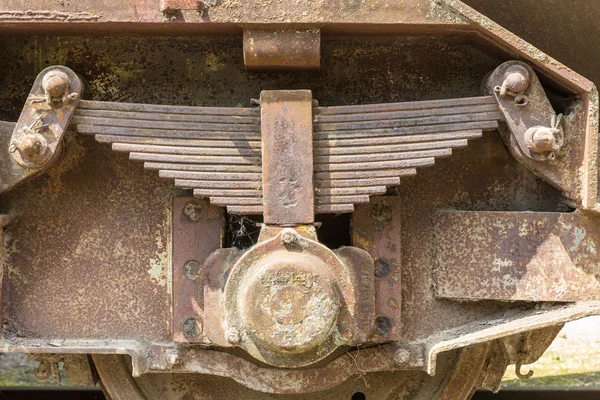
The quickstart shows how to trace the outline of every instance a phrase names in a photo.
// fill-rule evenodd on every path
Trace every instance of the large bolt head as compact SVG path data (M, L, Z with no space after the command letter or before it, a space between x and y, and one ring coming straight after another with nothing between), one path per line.
M542 127L536 130L533 134L529 149L534 152L539 153L547 152L552 151L555 143L554 129Z
M529 73L523 66L516 65L507 69L505 76L504 84L506 88L511 92L516 93L520 93L526 90L530 82L530 78Z
M54 98L63 96L67 89L67 81L62 77L58 75L51 75L46 78L46 76L42 83L43 88L47 94Z
M28 159L33 159L40 156L46 151L47 143L44 137L38 134L26 134L20 141L18 145L18 149L23 156Z

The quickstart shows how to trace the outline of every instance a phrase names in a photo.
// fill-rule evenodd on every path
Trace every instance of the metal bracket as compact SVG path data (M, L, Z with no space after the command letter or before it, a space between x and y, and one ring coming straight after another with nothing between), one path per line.
M61 66L54 66L45 69L37 77L8 143L0 143L8 148L9 160L3 162L12 164L2 169L3 174L0 191L8 190L25 179L38 174L47 169L57 160L62 150L64 135L72 115L79 102L82 89L82 85L76 74L68 68Z
M573 107L568 115L556 114L535 72L528 64L518 61L509 61L502 64L491 73L484 83L484 91L494 96L505 119L505 125L500 124L499 129L508 149L514 157L541 178L564 192L565 196L585 205L587 196L584 191L589 183L581 182L580 168L589 168L584 164L586 151L579 134L582 116L586 112L585 107Z

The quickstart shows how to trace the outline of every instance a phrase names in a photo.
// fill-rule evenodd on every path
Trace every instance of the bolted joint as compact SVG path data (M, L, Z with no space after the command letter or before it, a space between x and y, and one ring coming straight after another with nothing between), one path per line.
M532 158L540 161L553 160L556 158L556 153L562 148L563 142L563 134L559 126L562 115L559 115L553 118L552 121L551 127L539 126L534 126L526 131L525 136L527 147L531 153Z
M528 148L532 151L537 153L541 153L554 150L556 145L555 132L557 130L550 128L542 127L538 128L533 132L531 141L528 145Z
M9 151L15 160L28 167L35 167L40 165L47 161L49 155L47 139L41 134L29 129L24 129L21 134L19 139L12 142L9 147Z
M505 97L510 96L514 98L515 103L519 106L524 106L527 104L528 100L524 93L530 85L531 79L530 75L527 69L520 65L513 65L507 69L504 75L504 79L502 85L494 88L495 91L499 93L500 96Z
M237 328L233 327L230 328L226 330L226 338L229 343L233 345L238 345L241 341L241 337L239 332Z
M25 135L18 145L18 148L22 155L31 161L38 157L42 156L47 148L47 143L46 139L42 136L38 134L33 133Z
M167 365L171 368L181 365L182 361L181 357L179 353L176 349L170 349L165 352L165 359L167 363Z
M42 82L42 88L45 94L47 103L50 104L59 105L70 102L70 101L79 99L79 92L69 92L71 84L69 77L64 72L57 70L53 70L44 75Z
M298 244L302 241L300 235L293 229L287 228L282 230L280 237L281 243L287 247L293 246Z
M395 362L399 365L402 366L407 365L410 360L410 352L406 349L402 348L398 348L394 353L393 357Z

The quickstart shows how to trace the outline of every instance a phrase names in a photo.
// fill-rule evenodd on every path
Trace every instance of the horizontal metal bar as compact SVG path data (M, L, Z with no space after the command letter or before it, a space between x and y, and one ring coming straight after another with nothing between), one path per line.
M239 173L217 172L219 173L211 172L179 171L168 170L160 170L158 175L162 178L171 178L213 181L260 181L262 178L262 174L258 173Z
M417 173L415 168L405 168L404 167L397 169L365 170L359 171L328 172L326 171L315 173L315 180L332 181L340 179L365 179L388 177L392 177L413 176ZM415 165L420 167L431 166L435 164L435 159L431 158L429 159L421 160L419 165ZM414 160L415 164L418 162Z
M81 124L77 126L77 131L82 134L98 134L111 135L134 136L158 138L180 138L194 139L207 138L213 140L222 140L253 141L260 140L260 136L259 132L234 132L226 131L188 130L166 129L140 128L135 128L108 126L91 125Z
M314 166L314 170L318 172L353 171L375 170L388 169L398 169L414 167L430 166L434 164L435 160L434 158L421 158L419 159L413 159L393 161L387 161L364 163L327 164L319 164ZM451 151L449 151L444 154L447 156L451 155Z
M469 122L490 121L496 121L504 119L503 114L498 111L496 112L488 112L442 116L438 116L411 118L379 121L353 122L333 124L325 124L315 123L314 128L315 134L326 132L334 132L339 134L343 134L347 132L360 131L376 129L411 127L448 124Z
M481 121L471 121L456 123L436 124L417 126L394 127L383 129L367 129L340 131L314 132L314 140L342 140L361 138L371 138L395 136L406 135L413 135L431 133L439 133L456 131L485 130L496 129L498 126L498 122L494 120L485 120Z
M210 197L211 204L219 206L233 206L256 205L262 205L263 199L256 197L257 198L251 197Z
M261 186L261 181L219 181L195 180L175 179L175 185L179 187L198 189L252 189L259 190Z
M184 171L211 172L221 173L224 172L261 172L261 167L256 165L244 165L202 164L186 164L163 162L144 162L144 168L152 170L161 170Z
M369 195L350 195L346 196L342 195L336 196L321 195L317 195L315 198L315 204L335 204L337 203L342 204L346 204L350 203L352 204L361 203L365 203L369 201Z
M259 206L229 206L227 207L227 211L231 214L245 214L249 215L262 214L263 212L263 206L261 205Z
M238 156L261 157L261 151L244 148L239 149L233 148L201 147L179 147L169 146L149 145L137 144L113 143L111 148L115 151L124 152L138 152L147 153L168 154L191 155L222 156Z
M335 213L350 213L354 211L354 204L316 204L315 207L315 212L320 214Z
M464 139L459 140L437 141L432 141L420 143L413 143L396 145L378 146L337 147L323 148L314 149L314 154L318 156L348 155L374 154L379 155L399 152L408 151L424 150L446 148L460 148L468 146L468 140Z
M385 194L388 189L384 186L372 186L368 187L356 187L334 188L315 188L315 196L327 196L350 195L372 195Z
M497 104L493 96L479 96L477 97L472 97L452 99L431 100L408 102L359 105L320 107L316 108L315 112L319 115L330 115L356 113L359 109L362 112L379 112L422 109L435 108L448 106L467 105Z
M417 134L402 134L394 136L355 138L345 138L326 140L315 140L313 143L314 152L321 148L335 148L359 146L359 147L368 146L374 146L381 145L388 146L397 144L408 143L426 142L446 140L465 139L476 139L482 136L482 129L470 130L460 130L453 132L446 132L445 130L451 130L451 127L445 126L443 133L439 128L433 129L433 133Z
M389 153L373 154L347 155L325 156L318 156L314 157L315 169L320 165L328 165L335 169L334 165L351 163L354 164L360 163L379 162L413 159L427 158L430 157L444 157L449 156L453 153L451 149L444 148L444 149L417 151L413 151Z
M217 189L194 189L193 194L198 197L219 197L223 196L232 197L261 197L263 193L259 190L255 190L233 189L229 190Z
M93 117L98 118L121 119L160 121L173 121L204 123L219 123L242 124L248 124L255 125L260 123L260 118L257 116L231 115L231 116L207 114L181 114L169 113L147 112L123 111L84 109L77 109L74 115L81 118Z
M100 143L125 143L151 145L182 146L185 147L191 146L206 147L233 148L250 148L258 150L261 148L261 142L259 137L255 140L226 140L196 139L185 139L169 137L155 137L133 136L96 134L95 139Z
M260 108L217 107L199 107L171 105L160 105L133 103L107 102L99 101L80 100L78 107L80 109L109 110L118 111L128 111L154 113L187 114L194 115L221 115L256 116L260 116Z
M400 178L396 176L394 176L387 178L361 179L336 180L324 179L315 181L315 188L340 188L349 187L353 188L358 187L386 186L400 185Z
M170 162L175 162L199 164L228 164L251 165L260 165L261 159L257 157L227 156L220 157L216 156L202 156L182 155L168 154L142 153L134 152L130 153L130 160L143 161Z
M71 120L72 123L77 124L97 126L122 127L128 128L151 129L187 130L196 131L219 131L252 133L260 131L260 124L255 124L249 125L245 124L219 123L203 123L176 121L158 121L144 120L122 119L74 116Z
M425 109L407 110L400 110L388 112L362 112L358 110L354 113L349 114L327 115L322 115L316 114L314 119L315 123L323 124L334 124L350 122L382 121L421 117L465 114L500 111L497 104L485 104L483 105L477 105L457 106L455 105Z

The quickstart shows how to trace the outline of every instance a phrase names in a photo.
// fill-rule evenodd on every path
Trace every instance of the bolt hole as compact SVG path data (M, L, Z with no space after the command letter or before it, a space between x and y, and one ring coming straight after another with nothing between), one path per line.
M360 392L357 392L352 395L351 400L366 400L366 395L364 393Z
M528 104L528 100L527 96L523 95L519 95L515 98L515 102L517 106L522 107L526 106Z
M388 317L382 316L376 318L375 322L377 334L381 336L388 336L392 328L392 323L391 321Z

